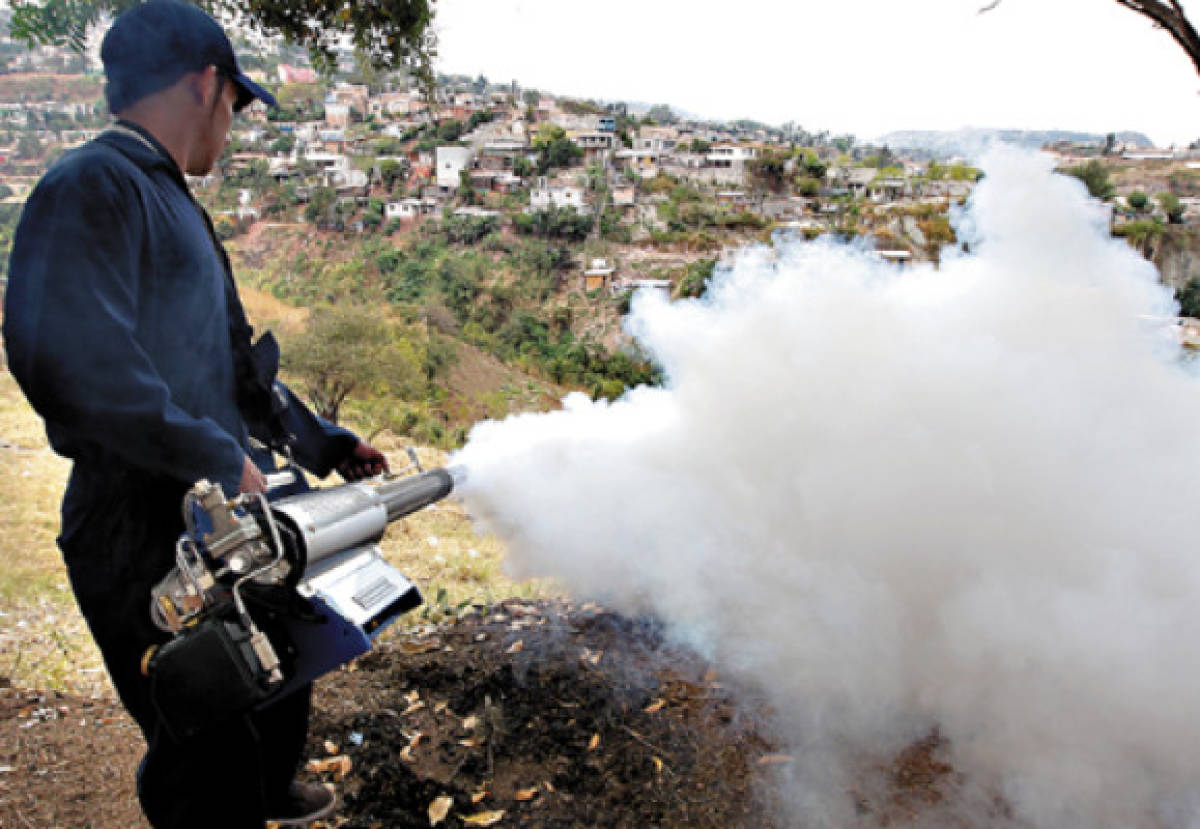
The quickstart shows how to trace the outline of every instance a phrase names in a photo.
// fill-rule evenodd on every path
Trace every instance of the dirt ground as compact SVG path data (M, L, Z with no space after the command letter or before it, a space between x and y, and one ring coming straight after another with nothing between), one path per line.
M372 829L439 826L614 827L769 827L804 824L782 819L767 782L777 767L792 762L771 739L769 710L749 692L732 686L695 654L666 645L654 620L631 620L592 605L509 600L400 637L319 681L308 747L309 777L333 783L342 798L337 814L321 826ZM14 688L0 678L0 827L144 827L133 793L133 775L143 745L136 727L110 698L86 699ZM877 802L857 802L865 825L897 825L940 801L955 775L938 757L941 742L933 736L904 750L885 771L891 789Z

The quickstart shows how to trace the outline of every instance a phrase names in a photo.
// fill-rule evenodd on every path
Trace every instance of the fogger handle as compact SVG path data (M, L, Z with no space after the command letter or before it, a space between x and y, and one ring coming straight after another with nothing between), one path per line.
M389 523L421 509L446 497L455 487L455 476L452 471L444 468L435 468L413 476L381 484L376 491L378 496L385 506Z

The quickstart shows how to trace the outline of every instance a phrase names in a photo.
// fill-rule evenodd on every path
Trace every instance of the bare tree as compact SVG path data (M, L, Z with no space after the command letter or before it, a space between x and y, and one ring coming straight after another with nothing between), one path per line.
M1118 3L1152 20L1157 27L1167 30L1180 46L1192 60L1199 74L1200 72L1200 36L1188 19L1180 3L1176 0L1114 0ZM991 11L1000 5L1001 0L994 0L978 10L979 15Z
M1168 0L1164 3L1160 0L1115 0L1120 4L1151 19L1157 26L1166 29L1191 59L1200 74L1200 36L1188 19L1178 0Z

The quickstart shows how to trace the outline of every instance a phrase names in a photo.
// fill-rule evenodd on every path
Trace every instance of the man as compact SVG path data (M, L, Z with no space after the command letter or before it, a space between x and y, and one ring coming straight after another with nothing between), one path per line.
M193 738L178 742L163 728L140 665L144 652L168 638L149 621L149 591L174 565L174 545L183 529L180 510L183 493L200 478L220 483L227 494L263 492L267 481L252 457L269 464L270 454L251 438L279 447L289 434L302 436L288 448L302 465L322 477L334 468L351 480L387 469L383 456L348 432L319 420L272 380L273 339L254 347L225 254L183 176L208 174L224 149L234 112L256 98L273 107L273 97L242 74L226 34L206 13L176 0L151 0L118 17L102 41L107 101L118 122L95 140L68 153L49 170L28 200L14 239L3 330L11 371L43 419L53 448L74 461L62 509L61 547L75 594L124 704L146 735L147 752L138 771L138 794L146 815L156 827L262 827L265 820L304 824L333 810L333 794L320 786L293 782L306 737L310 687L245 716L235 716Z

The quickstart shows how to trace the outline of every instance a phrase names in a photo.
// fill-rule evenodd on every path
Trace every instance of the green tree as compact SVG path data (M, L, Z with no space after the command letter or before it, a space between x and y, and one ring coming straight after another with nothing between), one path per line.
M288 133L280 136L273 141L270 146L270 151L275 154L282 155L290 153L295 146L296 140L292 134Z
M1085 184L1091 197L1107 200L1111 198L1115 191L1108 168L1097 160L1092 159L1079 166L1071 167L1064 170L1066 174L1077 178Z
M678 118L673 112L667 104L658 104L651 107L648 111L647 115L657 123L664 124L670 124L677 123Z
M1200 317L1200 279L1192 278L1184 287L1177 292L1176 297L1180 305L1180 315L1190 317Z
M1128 195L1126 200L1130 207L1136 212L1141 213L1145 211L1149 203L1149 198L1145 192L1138 190L1134 190Z
M337 194L333 188L325 187L315 187L311 192L304 213L306 219L319 225L327 223L331 217L332 210L337 200Z
M379 166L380 177L384 185L389 191L393 190L396 184L402 182L407 177L407 165L395 159L382 159Z
M439 124L437 132L439 139L446 142L456 141L463 133L463 126L462 122L456 119L450 119Z
M827 170L826 166L815 152L809 152L804 155L803 162L805 170L810 177L817 179L823 179Z
M332 422L337 423L343 403L351 396L382 396L413 399L423 390L424 362L423 347L399 327L368 306L338 305L314 307L303 333L288 338L284 350L283 368L298 378L307 396L319 414Z
M16 154L18 158L29 160L40 158L44 150L43 146L34 133L23 133L17 143Z
M433 0L394 0L382 3L347 3L342 0L205 0L200 5L218 17L233 15L259 31L280 33L288 41L308 49L315 65L326 72L336 65L332 34L345 33L371 64L380 69L405 69L417 77L427 92L432 92L433 78L431 60L436 45L431 25L434 15ZM108 14L117 14L137 4L138 0L11 0L10 35L31 45L39 44L67 46L82 54L90 30Z
M746 164L746 170L749 181L755 189L764 190L775 193L781 192L787 184L786 166L787 158L784 153L770 150L765 150Z
M1184 210L1179 198L1173 193L1169 191L1159 192L1156 197L1160 205L1167 216L1169 224L1181 224L1183 221Z

